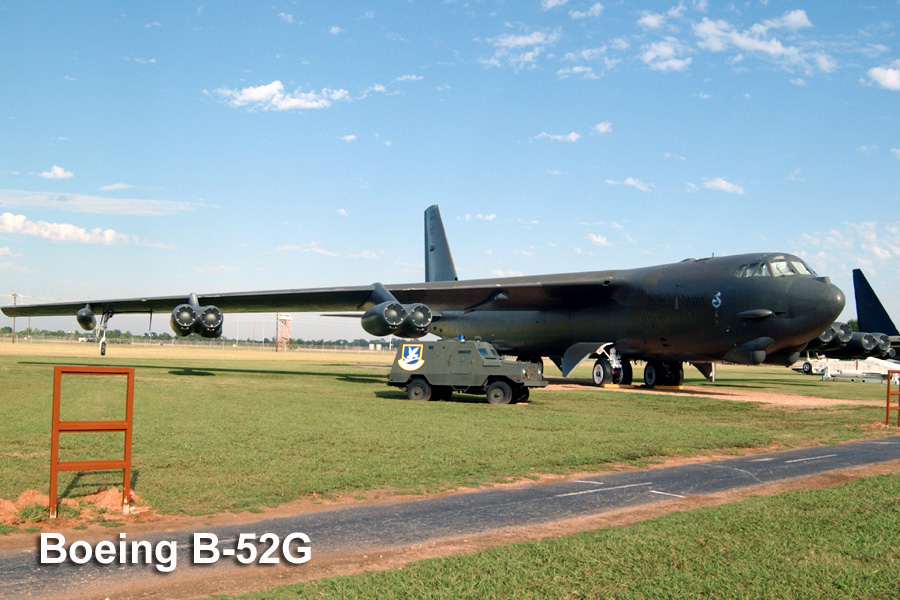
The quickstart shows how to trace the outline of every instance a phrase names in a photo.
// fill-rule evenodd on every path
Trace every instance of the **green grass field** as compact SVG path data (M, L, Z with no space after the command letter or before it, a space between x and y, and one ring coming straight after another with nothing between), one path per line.
M14 499L25 489L47 492L53 366L57 364L103 364L136 367L132 482L136 493L159 513L196 514L259 509L296 499L448 490L546 474L601 470L653 463L674 456L744 452L748 449L823 444L892 433L872 425L884 421L884 408L851 405L813 410L792 410L708 398L612 392L591 388L534 391L528 405L492 406L473 396L450 402L411 403L402 391L384 385L389 355L364 352L296 352L279 354L237 350L115 346L101 359L94 345L2 344L0 348L3 417L0 421L0 498ZM718 387L740 386L754 389L873 400L884 398L882 386L828 383L781 368L729 368L720 368ZM125 392L123 380L71 376L63 382L65 418L116 418ZM119 452L120 434L64 434L62 460L108 458ZM60 496L77 497L120 482L120 472L60 474ZM687 383L700 384L703 378L691 369Z

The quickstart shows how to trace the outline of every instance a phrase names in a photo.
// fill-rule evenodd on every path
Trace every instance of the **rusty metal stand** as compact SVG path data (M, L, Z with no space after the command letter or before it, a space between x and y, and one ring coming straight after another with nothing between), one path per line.
M891 411L897 411L897 425L900 429L900 370L889 370L887 376L887 388L886 411L886 425L890 425L890 415ZM892 396L897 398L897 403L893 407L891 404L891 400ZM898 389L892 392L892 385L895 381L898 385Z
M134 367L103 367L55 366L54 379L50 481L50 519L57 518L57 477L59 471L114 470L123 469L123 483L122 514L128 514L129 504L134 384ZM61 379L63 374L96 375L127 375L126 412L125 420L117 421L110 420L98 421L60 421L60 403ZM124 442L124 457L120 460L99 460L59 462L59 434L71 432L123 432L125 437Z

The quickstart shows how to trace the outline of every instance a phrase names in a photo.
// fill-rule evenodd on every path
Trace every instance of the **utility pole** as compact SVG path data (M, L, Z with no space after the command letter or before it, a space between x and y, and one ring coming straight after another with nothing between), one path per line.
M14 315L12 323L12 343L16 343L16 319ZM13 302L13 306L15 307L17 298L17 293L12 293Z

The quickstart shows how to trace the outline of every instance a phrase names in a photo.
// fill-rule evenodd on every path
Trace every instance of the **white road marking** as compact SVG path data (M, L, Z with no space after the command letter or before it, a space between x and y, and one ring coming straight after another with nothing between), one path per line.
M553 497L559 498L578 495L594 493L629 488L634 487L651 485L653 482L644 482L646 483L631 484L607 488L596 489L562 494L560 494Z
M769 457L770 458L763 458L751 460L750 462L770 462L775 460L777 459L773 458Z
M686 496L675 494L654 490L649 490L650 493L681 498L685 498Z
M824 455L812 457L791 460L785 461L785 464L817 460L834 457L838 454L830 454L828 455Z
M577 483L581 483L597 485L603 485L603 482L586 480L576 480L573 482Z

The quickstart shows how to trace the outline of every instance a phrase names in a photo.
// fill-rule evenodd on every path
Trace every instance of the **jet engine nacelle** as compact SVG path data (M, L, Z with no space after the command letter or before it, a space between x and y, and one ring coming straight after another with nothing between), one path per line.
M427 332L433 317L432 312L429 307L420 303L418 304L408 305L403 307L407 312L407 316L397 331L397 336L408 338L416 338L424 336Z
M406 338L417 338L426 334L433 317L430 308L423 304L402 305L398 302L388 300L367 310L360 321L363 329L371 335L384 336L391 334Z
M173 311L170 320L171 327L176 334L183 337L196 333L207 338L216 338L221 336L224 317L220 309L211 305L202 308L186 303L177 306Z
M206 338L217 338L221 336L222 332L222 327L224 319L223 314L218 307L210 305L203 308L201 310L196 328L197 333Z
M400 326L408 316L406 311L402 305L395 301L386 301L369 309L365 312L361 320L361 324L364 330L372 335L380 337L395 333Z
M85 330L93 330L96 326L96 319L94 314L89 307L85 306L77 311L76 315L76 319L79 325Z
M170 325L173 331L178 335L182 337L190 335L193 331L199 319L199 315L195 307L189 304L180 304L173 311L170 320Z
M878 340L871 334L864 332L853 332L849 341L841 348L828 353L828 357L841 358L860 358L868 356L874 352L878 347Z

